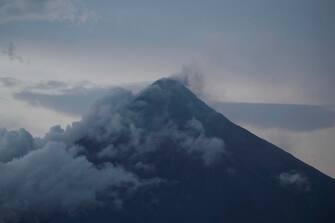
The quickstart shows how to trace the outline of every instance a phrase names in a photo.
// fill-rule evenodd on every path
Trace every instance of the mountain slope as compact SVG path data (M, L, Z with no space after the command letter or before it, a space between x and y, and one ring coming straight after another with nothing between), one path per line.
M274 217L280 222L303 222L331 222L335 198L334 193L334 180L328 177L311 167L296 159L289 154L232 123L222 115L209 108L182 85L169 79L164 79L153 84L161 89L154 92L146 91L135 100L144 100L151 106L143 112L149 117L154 117L164 112L168 113L168 120L173 120L181 126L187 119L194 118L201 122L207 136L223 139L225 143L226 159L216 167L210 170L205 170L205 176L195 176L195 184L199 183L202 177L210 182L201 189L208 187L209 191L218 190L213 196L220 205L212 207L217 209L217 214L223 210L225 206L234 213L236 211L236 216L232 217L232 221L236 222L237 218L241 217L241 213L249 213L244 220L250 219L251 215L257 218L257 222L267 221ZM191 173L193 167L186 171L185 176ZM222 169L228 169L229 174L223 173ZM161 111L156 111L157 107L161 107ZM169 95L163 99L161 95ZM225 205L226 197L230 197ZM146 123L151 123L149 118ZM236 194L232 198L231 194ZM226 220L223 215L222 220ZM190 188L194 187L191 183ZM202 202L201 198L198 202Z
M178 81L162 78L137 95L133 96L121 90L114 95L101 100L91 112L82 121L65 131L64 136L76 135L72 143L78 148L77 156L84 156L98 168L102 168L109 163L121 167L137 176L139 180L138 187L127 184L117 188L110 188L97 194L97 198L102 205L76 213L59 213L40 218L42 222L118 222L122 223L141 222L151 223L186 222L312 222L335 222L334 210L335 204L335 181L317 170L300 161L281 149L265 141L231 122L221 114L209 107ZM119 195L117 199L109 195L117 191ZM28 222L33 218L28 214L23 222ZM119 204L116 208L115 201Z

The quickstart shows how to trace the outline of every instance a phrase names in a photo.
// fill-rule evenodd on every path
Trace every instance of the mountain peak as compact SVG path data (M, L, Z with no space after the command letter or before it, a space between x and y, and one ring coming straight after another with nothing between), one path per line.
M217 113L202 101L191 91L179 81L169 78L163 78L156 81L136 96L134 101L130 104L129 108L136 113L140 112L146 122L142 125L151 126L150 123L155 122L155 125L161 125L165 121L171 121L182 124L191 119L194 118L202 122L206 117Z
M197 97L190 91L190 90L179 81L171 78L161 78L153 83L147 88L138 95L139 98L150 96L150 98L152 97L156 97L160 99L166 99L173 96L177 95L185 97L186 96L193 100ZM163 97L164 98L159 98L159 97Z
M163 77L165 78L161 78L152 83L152 85L158 85L162 87L167 87L169 88L173 86L185 87L181 82L173 78L169 78Z

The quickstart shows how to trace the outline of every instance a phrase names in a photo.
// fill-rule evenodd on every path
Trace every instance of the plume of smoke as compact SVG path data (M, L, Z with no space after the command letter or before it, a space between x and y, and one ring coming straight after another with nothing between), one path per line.
M194 62L188 65L184 65L181 70L181 71L173 75L171 75L171 78L180 82L186 86L187 87L200 98L204 98L208 97L208 95L205 91L205 81L203 72L199 65Z

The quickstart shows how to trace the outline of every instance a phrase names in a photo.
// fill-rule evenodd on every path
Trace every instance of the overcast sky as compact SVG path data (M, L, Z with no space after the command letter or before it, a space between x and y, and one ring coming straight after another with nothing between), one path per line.
M254 123L250 123L250 117L241 116L231 117L238 123L253 130L275 143L286 147L305 160L335 176L335 159L330 159L325 166L319 159L310 161L299 144L300 155L293 148L299 148L288 141L303 140L303 147L319 147L314 152L323 149L324 157L335 156L333 137L328 137L333 130L334 116L330 111L335 104L335 18L334 14L335 4L334 0L209 0L205 1L191 0L150 1L104 0L93 1L83 0L0 0L0 104L0 127L15 129L23 127L35 134L42 135L51 125L60 124L65 125L79 118L81 112L91 102L108 91L108 87L133 83L146 83L161 77L177 73L186 65L195 64L204 76L204 91L213 100L227 102L243 102L254 103L242 109L252 108L253 114L269 114L273 108L261 103L318 105L311 114L310 107L299 107L291 117L298 117L300 113L308 112L304 117L316 117L313 121L313 129L304 129L297 131L287 126L306 126L307 118L297 119L297 124L292 124L292 119L286 124L269 122L271 115L257 116ZM311 144L306 136L292 137L303 133L322 137ZM283 111L292 111L292 107L282 106ZM77 101L83 94L88 101ZM76 103L74 108L69 98L69 94ZM271 130L263 123L271 123ZM229 104L231 109L239 106ZM50 92L59 97L50 96Z
M177 71L182 65L195 61L201 65L210 79L209 81L218 97L233 100L282 102L287 103L335 103L333 83L335 83L334 43L335 35L334 9L335 3L331 0L284 0L280 1L258 0L249 1L237 0L212 0L204 1L190 0L152 1L102 0L96 1L74 0L0 0L0 41L2 53L0 65L3 76L12 76L28 79L69 79L74 80L83 79L101 83L133 82L154 79Z

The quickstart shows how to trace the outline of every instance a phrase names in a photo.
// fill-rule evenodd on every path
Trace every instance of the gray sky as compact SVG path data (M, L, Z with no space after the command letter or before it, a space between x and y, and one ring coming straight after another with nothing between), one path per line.
M211 0L205 1L189 0L153 1L101 0L97 1L79 0L0 0L0 91L1 95L0 126L12 129L24 127L35 134L42 135L51 125L60 124L65 125L79 118L80 113L89 103L78 99L85 94L89 102L108 91L109 87L139 82L144 83L179 72L184 65L196 64L204 75L203 89L210 98L217 101L234 102L246 102L250 104L226 104L226 113L235 114L228 109L242 108L256 115L253 123L242 111L238 116L231 116L233 120L273 142L286 148L306 161L335 176L335 158L322 162L323 158L312 159L311 148L323 149L324 157L334 156L334 140L330 136L334 125L333 114L328 109L335 105L335 18L334 14L335 4L333 0ZM261 114L272 114L274 107L265 103L280 104L279 111L294 112L279 120L291 120L287 125L283 122L268 121L274 116ZM307 140L312 138L300 134L315 134L313 143ZM303 104L308 107L292 107L288 104ZM303 140L303 144L298 145L287 142ZM69 97L76 101L76 107L71 106ZM296 118L306 110L305 118ZM314 117L310 125L306 124L311 117ZM312 126L312 130L307 130L303 127Z
M335 5L333 0L284 0L280 1L262 0L245 1L241 0L177 1L120 1L102 0L96 1L74 0L0 0L0 44L3 53L1 57L2 76L12 76L28 79L67 79L76 80L81 79L110 84L150 80L178 71L182 65L195 61L204 69L215 95L221 99L234 100L292 103L334 104L335 63L334 57L335 22L333 12Z

